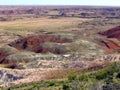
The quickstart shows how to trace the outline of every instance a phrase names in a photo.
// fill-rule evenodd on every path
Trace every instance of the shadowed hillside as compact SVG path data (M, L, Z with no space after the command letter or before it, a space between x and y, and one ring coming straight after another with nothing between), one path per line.
M113 28L104 32L100 32L99 34L104 35L108 38L116 38L120 40L120 26Z

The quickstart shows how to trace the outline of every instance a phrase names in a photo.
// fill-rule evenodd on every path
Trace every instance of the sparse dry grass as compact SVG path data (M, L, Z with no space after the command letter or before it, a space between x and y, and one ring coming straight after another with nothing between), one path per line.
M96 71L106 67L112 64L114 62L105 62L107 61L103 62L105 61L101 62L103 61L98 62L100 61L94 62L96 61L90 62L92 61L88 62L90 63L86 62L88 64L85 64L89 67L79 68L67 68L61 69L63 68L59 69L55 69L53 70L51 69L50 71L46 72L45 77L46 80L52 79L56 79L67 78L69 75L74 74L79 74L84 73L88 72L86 73L96 72Z
M0 68L6 68L10 66L9 64L0 64Z
M75 73L73 74L78 74L84 70L80 68L66 68L68 69L64 69L50 70L50 71L46 73L46 77L45 77L47 80L52 79L58 79L63 78L67 78L69 75Z
M26 30L42 30L57 31L59 30L62 31L60 30L64 31L64 30L69 28L74 27L79 23L87 20L93 20L91 19L74 18L60 18L56 19L44 18L28 18L30 19L25 19L13 21L10 21L0 22L0 29L9 30L15 30L13 31L17 30L15 31L19 30L17 31L21 30L25 31Z

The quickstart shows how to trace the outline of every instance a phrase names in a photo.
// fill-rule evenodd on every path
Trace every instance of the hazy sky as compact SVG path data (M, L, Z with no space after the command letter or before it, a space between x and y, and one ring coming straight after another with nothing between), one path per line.
M110 6L120 6L120 0L0 0L0 5L98 5L107 6L105 5Z

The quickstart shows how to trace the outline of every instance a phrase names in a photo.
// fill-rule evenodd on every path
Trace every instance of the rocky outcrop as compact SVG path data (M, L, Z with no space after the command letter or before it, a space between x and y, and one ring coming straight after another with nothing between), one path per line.
M3 68L1 69L0 70L0 88L3 87L8 87L19 84L24 83L29 83L35 81L33 82L39 81L45 79L44 76L45 78L45 73L49 71L51 69L44 69L40 68L36 69L27 69L23 70L13 69L14 70L8 69Z
M119 54L115 54L111 55L113 54L109 54L107 55L103 55L98 57L98 60L103 61L120 61L120 55Z
M15 75L11 73L6 73L6 71L4 70L0 70L0 80L2 80L6 82L14 81L19 79L23 79L21 78L23 77Z

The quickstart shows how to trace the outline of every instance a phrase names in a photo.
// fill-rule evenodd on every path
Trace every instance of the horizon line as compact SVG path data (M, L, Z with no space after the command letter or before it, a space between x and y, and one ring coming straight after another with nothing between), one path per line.
M32 4L34 5L30 4L31 5L27 4L20 5L22 4L18 5L19 4L15 5L16 4L11 5L5 4L7 5L3 4L5 5L0 4L0 6L92 6L105 7L120 7L119 5L53 5L55 4L51 5L44 5L40 4L42 5L38 4Z

